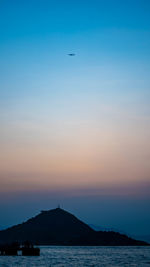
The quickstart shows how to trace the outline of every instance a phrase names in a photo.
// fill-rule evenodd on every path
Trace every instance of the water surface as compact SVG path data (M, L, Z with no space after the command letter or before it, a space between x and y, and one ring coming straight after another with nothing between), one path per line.
M150 247L90 247L84 247L76 246L78 247L56 246L49 246L45 247L41 247L41 255L38 257L33 256L29 257L17 256L0 256L0 267L40 267L50 267L54 266L59 267L69 267L73 266L78 267L86 266L86 267L90 266L91 267L98 266L102 267L106 266L113 267L122 267L126 266L135 267L143 267L150 266Z

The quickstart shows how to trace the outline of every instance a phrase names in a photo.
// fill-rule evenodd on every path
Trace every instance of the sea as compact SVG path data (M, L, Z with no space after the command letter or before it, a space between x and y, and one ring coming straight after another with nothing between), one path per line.
M145 267L150 266L150 247L128 247L130 246L122 247L113 247L91 246L93 247L85 246L76 246L72 247L64 246L41 246L40 249L40 256L0 256L0 267L54 267L52 266L59 267L92 267L96 266L105 267L107 266L112 267Z

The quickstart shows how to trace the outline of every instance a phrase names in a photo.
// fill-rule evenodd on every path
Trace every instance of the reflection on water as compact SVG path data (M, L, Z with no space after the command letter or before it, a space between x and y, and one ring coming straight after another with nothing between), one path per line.
M143 267L150 266L150 247L82 247L76 246L78 247L52 246L47 247L41 247L41 253L40 257L36 257L32 256L31 257L15 256L0 256L0 267L18 267L16 266L25 267L49 267L53 266L60 267L66 266L69 267L73 266L77 267L88 266L92 267L97 266L104 267L108 266L115 267L122 267L126 266Z

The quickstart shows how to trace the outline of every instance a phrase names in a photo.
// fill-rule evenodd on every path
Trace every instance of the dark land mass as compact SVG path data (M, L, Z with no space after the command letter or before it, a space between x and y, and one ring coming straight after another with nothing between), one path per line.
M93 246L145 246L150 244L142 241L135 240L125 235L116 232L110 231L96 231L73 215L66 211L59 208L47 211L43 211L36 216L23 223L9 228L5 230L0 231L0 244L6 243L19 242L21 243L27 240L33 244L44 245L68 245L72 246L76 245Z

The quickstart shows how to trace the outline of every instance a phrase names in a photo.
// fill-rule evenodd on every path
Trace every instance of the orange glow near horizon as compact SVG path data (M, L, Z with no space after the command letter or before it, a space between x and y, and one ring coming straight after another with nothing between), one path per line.
M135 183L147 179L150 172L149 162L147 157L149 148L146 137L143 139L143 134L140 129L135 133L137 127L133 130L133 125L130 126L130 131L125 132L126 128L120 123L115 130L108 125L102 124L89 127L89 124L77 126L73 125L64 127L62 132L56 132L55 136L50 136L49 130L45 130L43 138L35 131L36 127L32 133L34 138L24 139L22 143L19 138L13 137L14 141L10 140L1 144L0 166L1 185L0 190L19 190L31 188L43 189L52 188L78 188L89 187L94 185L98 187L103 186L109 186L125 184ZM23 134L24 128L21 133Z

